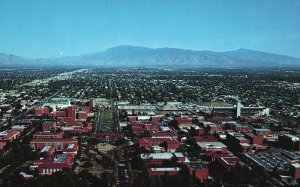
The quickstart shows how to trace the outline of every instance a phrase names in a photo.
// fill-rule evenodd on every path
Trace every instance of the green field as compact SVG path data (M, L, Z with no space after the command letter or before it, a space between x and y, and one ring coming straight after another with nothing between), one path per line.
M108 110L104 110L102 114L102 129L100 130L105 131L111 130L111 129L113 126L113 118L112 111Z

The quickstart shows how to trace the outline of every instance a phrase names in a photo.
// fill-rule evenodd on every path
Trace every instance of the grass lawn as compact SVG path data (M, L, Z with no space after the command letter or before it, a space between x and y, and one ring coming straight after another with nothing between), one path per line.
M104 110L102 114L102 130L105 131L111 130L111 129L113 126L113 118L112 111L108 110Z
M82 166L84 162L78 162L80 161L76 162L79 164L75 169L75 173L78 173L85 169L89 171L92 174L98 176L96 177L100 177L101 173L103 173L105 170L101 165L97 164L97 162L93 159L90 160L90 161L92 164L92 166L87 168L82 167Z

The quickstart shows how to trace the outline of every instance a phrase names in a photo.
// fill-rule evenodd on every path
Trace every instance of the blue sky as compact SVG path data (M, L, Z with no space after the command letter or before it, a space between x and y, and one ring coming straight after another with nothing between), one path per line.
M49 57L68 56L100 51L119 45L135 45L155 48L164 47L171 47L198 50L224 51L245 48L295 56L300 58L300 0L0 0L0 52L10 53L27 57Z

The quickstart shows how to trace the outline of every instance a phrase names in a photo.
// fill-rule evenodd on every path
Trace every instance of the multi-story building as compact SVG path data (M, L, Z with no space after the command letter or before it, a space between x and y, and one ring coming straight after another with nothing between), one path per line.
M70 144L78 144L78 141L79 140L70 138L66 139L59 138L57 139L35 139L31 140L30 145L33 149L41 149L45 146L54 146L56 150L61 150L68 146Z
M281 147L288 150L292 150L299 151L300 149L300 140L299 136L292 135L290 134L282 134L278 136L278 142Z
M64 132L62 131L58 132L38 132L33 135L33 139L59 139L63 138L63 136Z
M142 159L147 163L151 165L160 165L164 163L165 161L169 161L173 158L176 158L178 162L184 162L186 161L186 157L181 153L179 152L175 152L177 153L144 153L140 154L141 158Z
M171 138L140 138L138 140L140 147L144 147L145 149L149 149L149 151L152 146L160 146L165 148L167 152L174 152L179 149L179 146L180 144L178 140Z
M206 180L208 179L209 171L207 167L202 163L186 163L186 164L189 169L190 174L195 176L198 179L202 181Z
M192 124L192 118L182 117L175 117L174 120L175 124L180 128L190 128Z
M11 142L19 137L21 133L19 133L21 132L16 130L13 130L9 131L4 131L0 132L0 149L4 149L3 148L9 140L10 143Z
M234 106L230 107L214 107L211 112L211 115L214 117L229 117L233 118L244 117L256 116L263 112L266 108L261 106L251 107L246 107L242 106L240 102L236 102L238 103Z
M74 156L70 154L60 154L58 155L51 155L43 159L38 160L34 160L32 165L30 166L30 170L35 170L37 169L39 173L39 175L50 175L56 172L61 171L65 168L68 168L72 166L74 161Z

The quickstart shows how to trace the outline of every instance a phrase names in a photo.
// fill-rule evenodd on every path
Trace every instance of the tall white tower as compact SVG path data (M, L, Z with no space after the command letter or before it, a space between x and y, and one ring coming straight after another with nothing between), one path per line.
M237 100L236 111L236 116L237 118L241 116L241 109L242 105L241 107L241 101L239 100Z

